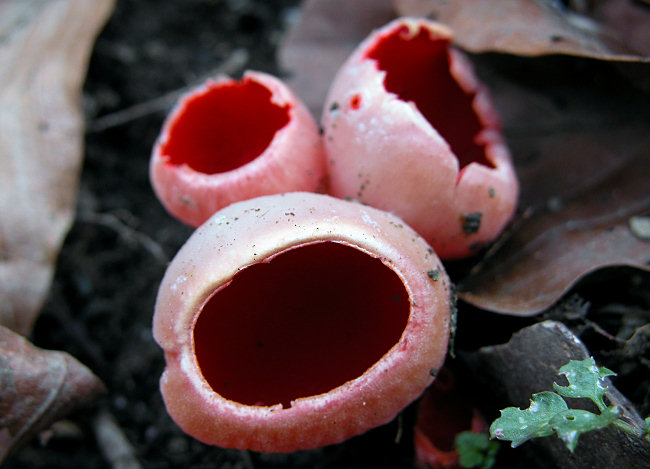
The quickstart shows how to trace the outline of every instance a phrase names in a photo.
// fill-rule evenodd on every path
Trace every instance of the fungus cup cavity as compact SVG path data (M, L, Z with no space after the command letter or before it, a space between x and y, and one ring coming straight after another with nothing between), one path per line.
M169 413L185 432L208 444L267 452L288 452L336 443L387 422L425 390L444 361L448 343L451 308L449 279L431 247L398 218L386 212L320 194L292 193L258 198L233 204L217 213L191 236L171 263L159 288L154 317L154 336L165 352L166 364L160 387Z
M259 196L289 191L321 191L324 178L324 156L317 124L307 109L286 85L268 74L248 71L240 81L224 78L208 82L183 97L168 117L153 150L150 166L150 177L156 194L168 211L183 222L196 227L218 210L234 202Z
M499 120L485 87L478 81L468 60L462 53L450 47L451 33L445 26L423 19L399 18L371 34L353 53L339 71L329 91L322 118L326 157L329 163L330 193L339 198L352 198L399 215L431 244L441 258L457 258L470 255L498 236L514 213L518 192L518 185L508 150L501 134Z

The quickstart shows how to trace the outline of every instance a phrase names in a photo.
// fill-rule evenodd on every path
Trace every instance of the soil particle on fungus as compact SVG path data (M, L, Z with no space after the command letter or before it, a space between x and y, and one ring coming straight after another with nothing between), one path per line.
M463 231L466 235L470 235L478 232L480 228L482 213L480 212L475 212L473 213L465 214L460 217L461 222Z
M436 270L429 270L427 273L428 277L434 282L439 280L440 274L440 270L438 269L434 269Z
M479 251L483 245L482 243L478 242L471 244L469 249L473 252Z

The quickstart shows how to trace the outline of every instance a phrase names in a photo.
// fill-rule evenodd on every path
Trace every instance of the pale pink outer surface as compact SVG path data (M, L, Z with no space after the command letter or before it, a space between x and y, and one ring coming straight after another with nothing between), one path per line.
M220 446L268 452L287 452L336 443L393 419L399 411L419 396L433 380L432 374L441 367L447 351L450 323L450 284L439 260L425 241L393 215L359 204L317 194L293 193L259 198L231 205L216 214L196 231L178 253L166 272L157 297L153 328L155 338L165 352L167 365L161 380L161 389L168 412L184 431L203 442ZM201 375L194 352L193 328L203 305L215 291L227 285L239 270L288 250L319 241L331 241L345 244L380 260L401 278L410 301L409 318L400 340L383 357L360 376L326 393L296 399L289 408L245 405L226 399L215 393ZM434 269L439 269L440 277L434 282L426 273Z
M317 123L306 107L288 87L275 77L261 72L247 71L242 78L262 84L272 93L271 102L281 107L289 104L289 122L277 132L265 151L252 161L231 171L213 174L205 174L186 165L171 165L161 150L169 136L170 129L185 110L186 102L190 97L204 93L211 87L235 81L229 77L207 82L181 99L168 117L154 146L150 163L150 177L155 193L168 211L174 216L189 225L197 227L218 210L232 203L260 196L292 191L317 191L323 188L325 174L324 153ZM249 111L254 114L255 109Z
M518 195L518 184L510 156L499 127L499 120L486 89L479 83L472 70L471 64L461 52L450 48L451 60L450 73L464 90L476 92L472 106L484 127L477 140L486 143L486 157L495 168L472 162L464 168L459 177L459 164L446 141L431 125L412 102L407 102L386 91L383 83L386 72L378 70L375 60L365 58L368 52L381 38L406 25L414 36L424 27L432 38L451 39L451 32L441 25L422 19L400 18L377 30L359 45L339 71L330 89L323 112L324 143L330 177L330 193L337 197L358 199L364 203L392 212L401 217L432 245L441 259L458 258L473 254L478 247L495 239L513 215ZM477 212L482 214L479 232L467 235L462 228L461 216ZM354 96L360 96L360 109L351 109L350 103Z

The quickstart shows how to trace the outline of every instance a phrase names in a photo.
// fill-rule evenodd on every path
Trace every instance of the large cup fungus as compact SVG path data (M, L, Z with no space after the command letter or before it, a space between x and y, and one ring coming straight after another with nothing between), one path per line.
M153 149L150 166L151 180L157 196L170 213L191 226L198 226L219 209L231 203L259 196L291 191L313 191L322 190L325 169L323 152L318 126L308 110L286 85L276 78L264 73L248 71L240 82L227 78L210 81L183 97L169 116Z
M167 364L160 385L169 414L187 433L204 442L221 446L269 452L287 452L335 443L389 421L429 386L446 355L450 325L450 284L439 259L427 243L397 217L373 208L319 194L291 193L257 198L231 205L215 214L190 237L171 263L160 286L154 314L154 336L164 350Z
M512 216L516 205L518 187L513 167L499 128L499 120L487 93L475 76L468 60L461 53L450 46L451 32L443 26L423 19L400 18L372 33L355 51L339 71L330 89L323 113L324 140L332 195L342 198L354 198L372 206L393 212L401 217L431 244L442 259L468 256L498 235Z

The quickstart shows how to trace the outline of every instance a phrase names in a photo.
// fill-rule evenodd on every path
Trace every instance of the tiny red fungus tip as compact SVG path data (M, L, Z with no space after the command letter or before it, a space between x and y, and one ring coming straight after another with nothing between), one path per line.
M154 316L154 336L165 352L166 366L160 385L169 414L189 434L209 444L268 452L288 452L336 443L393 419L399 411L419 396L432 381L430 370L442 366L447 348L451 309L449 280L437 256L423 239L393 215L363 205L317 194L294 193L256 198L225 207L197 229L170 264L159 289Z
M486 433L488 429L487 422L481 413L470 404L456 384L453 372L444 366L438 373L435 381L423 394L418 404L418 409L414 435L414 443L418 467L437 469L460 469L461 465L458 452L455 448L455 438L459 433L467 431L478 433Z
M287 191L315 191L320 189L324 180L324 157L318 127L311 114L287 86L272 76L258 72L247 72L241 81L225 78L208 82L184 96L167 118L152 153L150 175L155 192L170 213L189 225L198 226L220 208L237 201Z
M353 198L398 215L430 242L442 258L457 258L471 255L498 236L514 213L518 192L516 175L499 127L499 120L486 89L475 76L470 62L461 52L451 47L451 31L442 25L422 19L400 18L374 32L359 45L339 71L330 89L322 117L324 144L329 166L330 194L343 198ZM466 213L482 213L480 226L471 234L463 230L462 218Z

